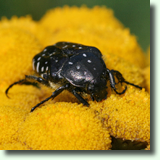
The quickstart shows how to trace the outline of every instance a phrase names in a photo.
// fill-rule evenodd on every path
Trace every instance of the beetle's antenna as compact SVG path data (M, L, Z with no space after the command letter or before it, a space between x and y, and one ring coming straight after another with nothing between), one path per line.
M17 84L23 83L25 80L26 79L21 79L23 80L20 80L16 82L15 82L8 87L5 92L6 96L9 98L11 97L8 96L8 92L10 88Z
M124 83L134 86L140 89L141 89L143 88L139 86L134 84L127 81L124 81Z

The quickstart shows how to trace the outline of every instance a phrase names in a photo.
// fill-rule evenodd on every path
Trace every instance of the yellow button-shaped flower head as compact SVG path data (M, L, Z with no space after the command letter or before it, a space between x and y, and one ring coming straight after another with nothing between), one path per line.
M135 36L130 34L130 30L124 27L115 17L112 10L108 9L104 7L95 7L91 9L84 7L70 7L64 6L66 7L53 9L49 11L44 15L40 21L40 24L45 27L53 33L48 38L44 37L46 44L53 44L59 41L68 41L85 44L86 45L91 45L97 47L102 53L110 53L114 54L123 58L130 63L140 67L145 67L145 58L144 54L142 50L138 44Z
M113 94L105 100L103 105L91 105L91 107L96 108L98 112L102 113L99 115L104 118L104 122L109 130L110 134L116 138L121 138L125 140L134 140L142 142L146 142L150 145L150 96L144 89L142 90L137 89L132 86L130 88L128 85L128 88L124 95L118 96L120 95L114 94Z
M110 135L106 129L102 127L101 121L96 116L93 110L82 105L78 105L75 103L57 102L57 103L44 106L40 109L36 110L26 117L25 122L21 124L20 129L18 133L18 138L21 142L26 144L30 148L34 150L106 150L110 149L111 145Z

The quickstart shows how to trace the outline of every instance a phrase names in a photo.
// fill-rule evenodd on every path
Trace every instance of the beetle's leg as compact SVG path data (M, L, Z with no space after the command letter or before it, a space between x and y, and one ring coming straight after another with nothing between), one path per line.
M26 75L25 77L26 81L35 81L44 85L49 86L48 80L47 82L44 78L43 80L43 78L31 75Z
M120 72L115 70L111 70L111 71L114 77L115 76L118 80L118 82L122 83L122 82L126 81L125 80Z
M115 80L114 75L117 77L118 81L122 83L123 81L124 83L124 79L120 72L113 70L111 70L107 69L108 75L109 73L110 84L111 86L117 94L120 94L118 95L125 93L125 92L127 88L127 85L125 88L122 92L117 92L115 85L116 84Z
M79 95L76 91L77 90L72 89L71 91L74 96L82 103L83 103L83 105L87 106L88 108L89 106L88 102Z
M112 72L117 78L120 83L124 83L123 82L130 85L134 86L140 89L141 89L143 88L139 86L129 82L125 80L120 72L115 70L111 70Z
M113 89L117 89L115 87L116 82L115 84L115 80L112 70L107 69L108 75L109 75L110 83L110 84Z
M8 93L9 89L15 85L18 84L20 84L26 81L26 79L21 79L23 80L20 80L16 82L15 82L8 87L5 92L6 95L9 99Z
M45 85L49 86L48 81L45 80L39 77L31 75L27 75L26 74L25 79L20 80L16 82L15 82L8 87L5 92L6 95L9 99L8 93L9 89L15 85L17 84L21 84L28 81L32 81L33 80Z
M69 84L67 84L65 85L60 87L53 92L51 96L42 101L32 108L30 112L32 112L38 107L45 102L52 98L53 99L58 95L64 90L69 87Z

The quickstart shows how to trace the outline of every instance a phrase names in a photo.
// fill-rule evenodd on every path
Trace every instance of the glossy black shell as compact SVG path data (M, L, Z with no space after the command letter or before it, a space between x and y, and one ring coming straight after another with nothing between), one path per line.
M101 57L101 53L97 48L93 47L85 46L80 44L65 42L59 42L55 44L56 45L46 47L42 52L36 55L33 59L33 68L35 72L36 72L44 78L48 78L54 82L56 82L60 80L61 79L65 79L71 83L72 85L80 87L84 87L85 83L90 83L90 82L95 80L105 74L106 67Z
M42 52L36 55L33 59L33 69L44 79L54 83L62 83L66 82L65 83L69 82L71 84L75 87L80 87L85 93L96 92L98 95L98 92L105 88L106 88L106 66L102 58L102 54L101 53L97 48L74 43L64 42L59 42L54 45L46 47Z

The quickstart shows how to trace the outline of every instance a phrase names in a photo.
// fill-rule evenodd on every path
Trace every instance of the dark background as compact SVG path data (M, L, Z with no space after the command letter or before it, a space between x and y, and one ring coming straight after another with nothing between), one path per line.
M146 51L149 46L150 42L150 1L148 0L0 0L0 18L4 16L8 17L6 18L11 18L13 15L17 15L18 17L30 14L32 16L34 20L38 20L45 14L47 10L58 6L62 6L66 5L73 6L73 5L80 6L84 4L89 7L92 7L96 5L104 5L108 7L109 8L113 9L115 16L123 23L125 27L130 28L132 34L135 34L139 43L144 51Z

